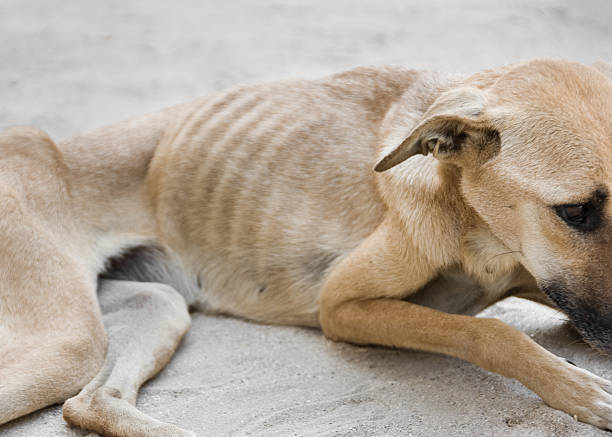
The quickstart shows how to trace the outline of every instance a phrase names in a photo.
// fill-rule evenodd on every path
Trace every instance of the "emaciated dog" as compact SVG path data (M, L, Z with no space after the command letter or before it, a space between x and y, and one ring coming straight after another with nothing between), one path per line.
M188 309L228 314L266 323L317 326L332 340L432 351L458 357L523 383L551 406L598 427L612 430L612 384L546 351L527 336L497 320L471 316L506 296L520 296L562 309L586 341L604 354L612 352L612 68L603 62L592 67L557 60L536 60L489 70L464 78L398 68L360 68L319 80L292 80L237 88L56 143L35 128L11 128L0 134L0 424L65 399L63 414L69 423L109 436L161 436L194 434L146 416L134 407L139 386L165 366L191 324Z

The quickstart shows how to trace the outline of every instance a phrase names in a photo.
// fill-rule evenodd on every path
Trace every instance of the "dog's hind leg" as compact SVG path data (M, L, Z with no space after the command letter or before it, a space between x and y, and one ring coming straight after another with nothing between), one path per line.
M78 395L65 402L63 409L64 417L71 424L109 436L194 436L176 426L158 421L137 410L135 404L138 391L141 385L160 371L169 361L183 336L190 327L190 318L184 298L172 287L159 283L101 279L98 294L109 341L107 356L101 371Z
M63 401L76 393L91 380L103 363L106 346L106 338L99 309L95 298L96 288L95 281L84 266L67 251L61 237L57 237L49 229L46 222L28 210L22 197L11 188L0 184L0 416L1 424L49 405Z

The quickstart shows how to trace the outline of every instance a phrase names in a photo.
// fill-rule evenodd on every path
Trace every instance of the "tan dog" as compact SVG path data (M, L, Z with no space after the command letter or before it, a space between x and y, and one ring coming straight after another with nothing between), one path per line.
M612 384L542 349L527 336L497 320L469 317L510 294L556 305L565 312L586 340L602 352L612 353L612 198L612 84L602 63L597 69L569 62L538 60L488 71L463 79L393 68L362 68L316 81L289 81L239 88L76 137L56 145L43 133L31 128L11 128L0 135L0 424L66 398L63 415L70 423L112 436L193 435L140 413L134 406L139 386L165 366L190 324L187 308L239 316L266 323L321 326L326 336L335 340L433 351L455 356L519 381L540 395L547 404L601 428L612 429Z

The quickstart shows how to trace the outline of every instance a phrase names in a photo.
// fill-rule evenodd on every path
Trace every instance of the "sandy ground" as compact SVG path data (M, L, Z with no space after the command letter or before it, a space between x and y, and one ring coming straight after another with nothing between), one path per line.
M0 9L0 128L15 124L33 124L46 130L56 139L208 93L240 82L289 77L315 77L358 65L386 63L468 73L482 68L543 55L591 63L598 58L612 61L612 10L609 1L419 1L242 1L162 0L65 1L1 0ZM453 358L430 354L336 344L324 339L318 331L287 327L261 326L237 320L194 315L193 326L169 367L144 387L138 405L146 413L192 430L203 436L365 436L376 435L437 436L596 436L610 435L545 406L538 397L519 384ZM552 351L608 379L612 379L612 361L583 345L557 312L512 298L486 311L523 330ZM65 425L57 405L0 427L0 436L77 436L82 433Z

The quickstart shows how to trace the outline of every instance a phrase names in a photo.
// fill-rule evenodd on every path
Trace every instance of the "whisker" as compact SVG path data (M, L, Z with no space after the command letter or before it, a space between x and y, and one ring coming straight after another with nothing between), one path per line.
M521 253L521 251L509 251L507 252L503 252L495 255L490 258L485 262L485 266L494 259L500 256L517 253Z

